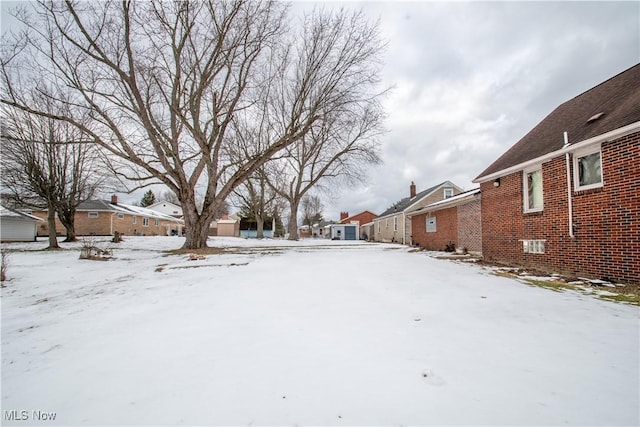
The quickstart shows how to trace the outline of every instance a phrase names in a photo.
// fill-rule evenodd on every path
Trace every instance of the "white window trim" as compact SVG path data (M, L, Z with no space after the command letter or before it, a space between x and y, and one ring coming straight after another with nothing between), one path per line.
M398 229L398 218L396 215L394 218L394 228L393 226L394 231L397 231Z
M536 239L534 240L521 240L523 245L523 252L531 254L545 254L545 245L546 239Z
M124 219L124 214L122 213L118 213L117 216L118 219Z
M159 219L155 218L154 221L154 226L157 226L155 227L159 226Z
M454 189L452 188L444 188L443 191L443 195L444 199L446 199L454 196ZM448 196L447 194L449 191L450 195Z
M542 174L542 164L537 164L539 165L532 166L523 170L522 175L523 201L523 212L526 213L542 212L544 209L544 177ZM538 170L540 171L542 180L541 196L542 198L542 206L538 208L529 208L528 185L527 179L527 175Z
M427 216L425 222L425 231L428 233L433 233L437 232L437 221L436 217L432 216ZM433 220L433 229L430 229L429 224L430 226L430 220Z
M97 212L88 212L88 218L93 219L99 218L99 213Z
M143 217L143 219L142 226L144 227L148 227L149 225L149 218L145 217Z
M137 222L137 216L133 216L132 223L132 224L136 224Z
M573 170L574 192L582 191L596 188L600 188L604 186L604 177L602 161L602 157L601 144L596 145L587 147L581 149L574 152L572 158L573 166ZM579 176L578 159L596 153L600 153L600 162L601 182L599 183L580 186L579 181Z

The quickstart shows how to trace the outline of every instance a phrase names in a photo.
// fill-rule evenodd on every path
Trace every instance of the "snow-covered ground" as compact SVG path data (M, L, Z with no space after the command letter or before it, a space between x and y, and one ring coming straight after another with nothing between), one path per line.
M191 262L186 254L169 254L163 251L180 247L183 241L177 237L128 237L115 247L111 261L79 260L79 243L73 249L54 252L39 251L46 242L10 245L8 277L2 295L2 425L639 425L639 308L570 291L556 292L496 276L479 266L442 260L396 245L311 240L298 242L215 238L209 243L228 250Z

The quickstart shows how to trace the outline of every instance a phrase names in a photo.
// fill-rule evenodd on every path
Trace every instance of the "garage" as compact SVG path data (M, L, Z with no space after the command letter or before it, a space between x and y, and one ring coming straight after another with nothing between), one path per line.
M326 237L335 240L359 240L359 232L357 224L333 224L328 226L328 233L326 233Z
M34 216L16 211L11 209L0 206L0 241L5 242L30 242L36 240L36 236L37 224L42 221L42 220Z

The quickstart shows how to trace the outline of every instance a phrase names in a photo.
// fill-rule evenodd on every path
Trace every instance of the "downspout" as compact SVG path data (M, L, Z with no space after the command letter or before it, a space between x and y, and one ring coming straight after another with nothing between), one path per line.
M403 245L407 244L406 243L407 224L406 223L406 214L404 210L403 212Z
M567 185L568 207L568 217L569 231L569 235L572 239L576 237L574 235L573 224L572 201L571 181L570 162L570 156L568 150L565 154L566 166ZM563 148L569 147L568 134L565 130L564 135L564 144Z

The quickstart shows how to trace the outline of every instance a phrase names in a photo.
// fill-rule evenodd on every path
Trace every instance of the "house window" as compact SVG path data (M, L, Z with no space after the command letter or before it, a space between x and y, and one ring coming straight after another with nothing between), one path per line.
M523 177L524 212L534 212L543 210L543 199L542 176L542 170L540 166L537 169L525 171L524 170Z
M385 224L386 229L390 228L388 226L389 221L387 220L389 219L386 219Z
M148 227L149 225L149 218L145 217L143 217L143 221L142 223L143 227Z
M124 214L122 213L118 213L117 216L118 219L124 219Z
M136 224L137 222L137 217L135 216L133 216L132 221L133 224Z
M398 229L398 217L394 217L394 231L397 231Z
M99 217L99 213L97 212L88 212L88 218L94 219Z
M377 223L378 227L378 233L382 232L381 231L381 223L380 221Z
M159 226L159 219L154 219L154 226L157 226L155 227Z
M574 185L576 191L578 191L601 187L603 186L601 156L600 146L596 147L592 147L589 149L576 152L573 157Z
M544 254L545 252L545 240L523 240L523 253Z
M444 191L444 196L445 200L447 198L453 197L454 193L452 188L445 188Z
M436 232L437 229L436 224L436 217L427 217L426 220L426 232Z

